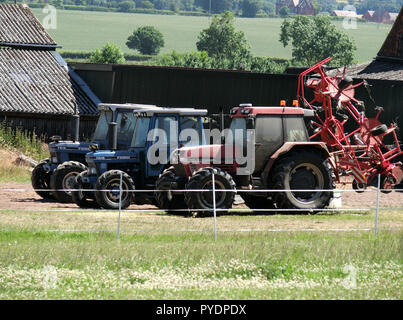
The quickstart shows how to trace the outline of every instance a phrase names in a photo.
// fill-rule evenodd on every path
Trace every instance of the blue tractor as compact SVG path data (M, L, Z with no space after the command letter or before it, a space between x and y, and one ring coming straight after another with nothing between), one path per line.
M101 207L107 209L119 209L120 189L120 182L122 178L121 208L126 209L131 203L140 204L150 203L156 205L154 194L155 183L161 173L171 165L168 160L172 151L181 146L206 144L203 123L203 118L207 116L207 110L190 108L158 108L135 110L128 114L126 120L133 128L131 135L128 139L128 148L117 148L117 142L119 135L119 123L109 123L112 140L111 148L102 151L95 145L91 145L92 152L87 153L86 158L88 169L82 172L76 177L72 197L74 202L81 207ZM142 190L150 190L150 192L134 192L135 189ZM189 131L192 138L188 135Z
M72 131L73 141L62 141L60 136L55 136L51 137L52 142L49 145L50 158L41 161L33 170L31 178L32 186L41 197L45 199L55 199L61 202L71 202L71 192L59 191L52 191L50 190L71 189L74 182L75 176L86 169L85 154L88 153L90 145L96 145L102 149L108 148L110 141L108 133L110 122L118 122L117 148L127 149L133 132L133 127L128 126L124 120L135 110L144 108L149 109L156 106L151 105L129 104L99 104L98 108L100 112L95 131L91 142L79 142L79 115L73 115Z

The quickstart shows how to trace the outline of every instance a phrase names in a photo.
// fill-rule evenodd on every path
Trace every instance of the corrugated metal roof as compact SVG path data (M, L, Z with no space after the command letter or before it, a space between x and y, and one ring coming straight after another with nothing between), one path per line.
M363 79L390 80L397 81L403 81L403 64L398 62L381 60L378 59L371 62L355 65L346 68L346 73L354 78ZM335 69L328 74L334 75L336 71ZM343 68L339 68L340 72L342 72Z
M28 6L24 4L0 4L0 45L11 45L15 46L22 45L37 45L48 46L53 48L57 45L34 15Z
M97 107L89 98L71 77L66 67L62 67L55 59L50 51L14 49L0 48L0 112L20 112L38 114L43 114L66 115L73 114L75 109L75 104L77 104L79 113L83 115L94 115L98 112Z

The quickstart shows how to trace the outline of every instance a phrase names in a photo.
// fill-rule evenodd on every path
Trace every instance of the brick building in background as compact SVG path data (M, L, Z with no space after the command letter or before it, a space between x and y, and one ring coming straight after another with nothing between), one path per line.
M276 3L276 14L279 14L279 12L282 7L286 7L290 9L290 13L294 14L305 15L314 15L314 8L313 4L311 0L278 0Z
M364 19L369 22L383 23L388 24L393 24L397 18L399 14L397 13L391 13L385 10L379 10L375 11L368 11L363 15L363 19Z

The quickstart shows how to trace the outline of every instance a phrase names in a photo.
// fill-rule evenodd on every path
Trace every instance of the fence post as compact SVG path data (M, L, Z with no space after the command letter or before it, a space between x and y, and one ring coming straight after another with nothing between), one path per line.
M121 209L122 191L122 172L120 172L120 178L119 195L119 209L118 218L117 235L117 240L120 240L120 225Z
M381 177L379 173L378 175L378 180L377 191L376 208L376 214L375 221L374 234L375 238L377 238L378 228L378 224L379 206L380 188L380 183Z
M217 240L216 220L216 206L215 189L215 175L213 170L212 177L212 181L213 199L213 204L214 222L214 240Z

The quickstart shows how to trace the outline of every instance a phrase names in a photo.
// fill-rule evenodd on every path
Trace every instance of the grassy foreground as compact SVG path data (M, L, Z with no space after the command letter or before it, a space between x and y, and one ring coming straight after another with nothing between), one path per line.
M159 213L131 213L122 215L122 234L118 242L115 234L117 214L97 211L59 212L3 211L0 215L0 299L401 299L403 284L403 233L401 228L390 230L380 230L378 238L374 239L373 231L323 232L319 231L267 232L257 230L277 224L306 226L322 222L325 229L341 223L351 228L356 223L364 227L370 227L373 214L349 214L305 216L233 216L218 217L218 228L227 232L220 231L216 242L212 236L212 218L198 219L171 216ZM391 212L383 215L398 220L400 226L401 212ZM242 232L239 228L251 230ZM99 231L106 228L112 231ZM190 230L180 232L176 229Z

